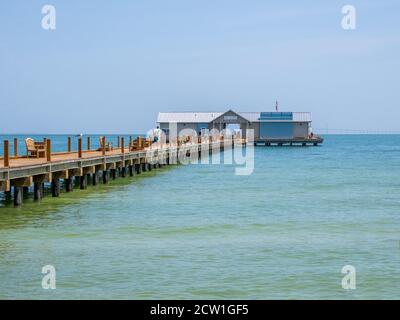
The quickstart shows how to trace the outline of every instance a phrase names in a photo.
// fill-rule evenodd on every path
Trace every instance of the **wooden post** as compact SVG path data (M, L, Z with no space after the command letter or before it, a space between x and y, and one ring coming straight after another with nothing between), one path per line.
M142 138L140 135L138 138L138 148L141 149L142 149Z
M46 154L47 162L50 162L51 160L51 141L50 139L46 139L45 141L46 149Z
M14 138L14 157L17 158L18 156L18 139L16 138Z
M78 140L78 158L82 158L82 139L81 136Z
M87 149L89 152L91 148L90 143L90 136L88 136L87 139Z
M120 136L118 136L118 148L120 148Z
M4 142L4 167L9 167L9 142L10 141L6 140Z
M105 155L106 147L106 138L104 135L102 138L102 155Z
M131 151L132 145L132 136L130 136L129 145L129 151Z
M123 138L122 136L121 141L121 153L125 153L124 136Z
M70 154L71 150L71 137L68 137L68 151Z

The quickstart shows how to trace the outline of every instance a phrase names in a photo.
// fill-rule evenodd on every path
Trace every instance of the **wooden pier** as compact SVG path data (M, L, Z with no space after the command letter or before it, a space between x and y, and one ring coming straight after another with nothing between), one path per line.
M256 139L255 141L255 145L258 146L318 146L318 145L323 143L324 139L318 136L313 136L315 137L301 138L286 138L288 139L280 138Z
M86 189L88 184L95 185L101 181L106 184L112 179L129 176L175 163L175 155L184 153L188 155L194 154L201 158L201 152L210 152L214 150L221 150L227 146L223 139L191 142L183 143L179 141L163 145L157 144L152 144L148 141L140 137L133 141L131 137L127 146L123 138L118 138L118 146L113 148L106 144L106 139L102 138L100 147L92 151L89 137L86 150L82 150L82 138L78 138L78 151L71 151L71 139L68 137L67 152L51 152L51 139L47 139L35 145L38 151L29 156L19 156L17 151L18 141L14 140L14 153L11 157L9 141L4 141L4 156L0 160L0 191L7 193L9 198L13 197L14 205L18 206L22 204L24 191L33 186L33 194L34 200L40 200L44 194L44 183L51 183L51 196L56 197L60 196L61 180L66 192L72 192L74 184L74 180L78 179L80 189ZM241 139L233 139L230 147L238 143L246 143Z

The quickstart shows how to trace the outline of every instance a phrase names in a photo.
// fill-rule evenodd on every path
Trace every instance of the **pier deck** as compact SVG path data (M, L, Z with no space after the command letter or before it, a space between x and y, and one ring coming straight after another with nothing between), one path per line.
M285 146L283 145L292 146L306 146L310 145L312 146L316 146L323 143L324 139L320 137L317 136L313 138L276 138L256 139L255 141L255 145L260 146Z

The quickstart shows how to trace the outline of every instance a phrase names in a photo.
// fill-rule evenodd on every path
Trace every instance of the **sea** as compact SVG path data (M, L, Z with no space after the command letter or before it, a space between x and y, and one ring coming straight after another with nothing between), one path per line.
M41 202L34 202L31 193L27 194L21 207L15 208L3 194L0 198L0 299L400 299L400 135L324 135L324 144L316 147L254 147L254 171L249 175L237 175L236 170L241 164L184 164L167 166L131 177L121 178L83 190L76 189L70 193L62 192L58 199L48 194ZM65 150L67 135L50 136L54 152ZM47 274L45 265L55 269L55 289L45 289L43 283ZM19 151L24 154L24 135L20 135ZM5 138L12 141L15 136L1 135L0 145ZM107 138L116 145L116 135ZM93 137L93 147L98 143L98 137ZM77 137L72 137L75 150ZM34 136L39 141L45 136Z

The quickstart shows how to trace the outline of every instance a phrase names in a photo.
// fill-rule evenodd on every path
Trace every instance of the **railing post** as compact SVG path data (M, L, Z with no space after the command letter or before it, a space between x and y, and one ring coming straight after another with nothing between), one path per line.
M50 162L51 160L51 140L49 139L45 139L46 151L46 158L47 162Z
M120 148L120 136L118 136L118 138L117 147Z
M124 136L123 138L122 136L121 141L121 153L125 153Z
M68 137L68 153L72 152L71 151L71 137Z
M142 147L142 138L140 135L138 138L138 146L140 150Z
M91 148L90 143L90 136L88 136L87 139L87 149L89 152Z
M105 155L106 147L106 138L104 135L102 138L102 155Z
M18 139L16 138L14 138L14 158L18 158Z
M78 158L82 158L82 139L81 136L78 140Z
M6 140L4 142L4 167L9 167L9 142L10 141Z
M132 145L132 136L130 136L129 145L129 151L131 151Z

